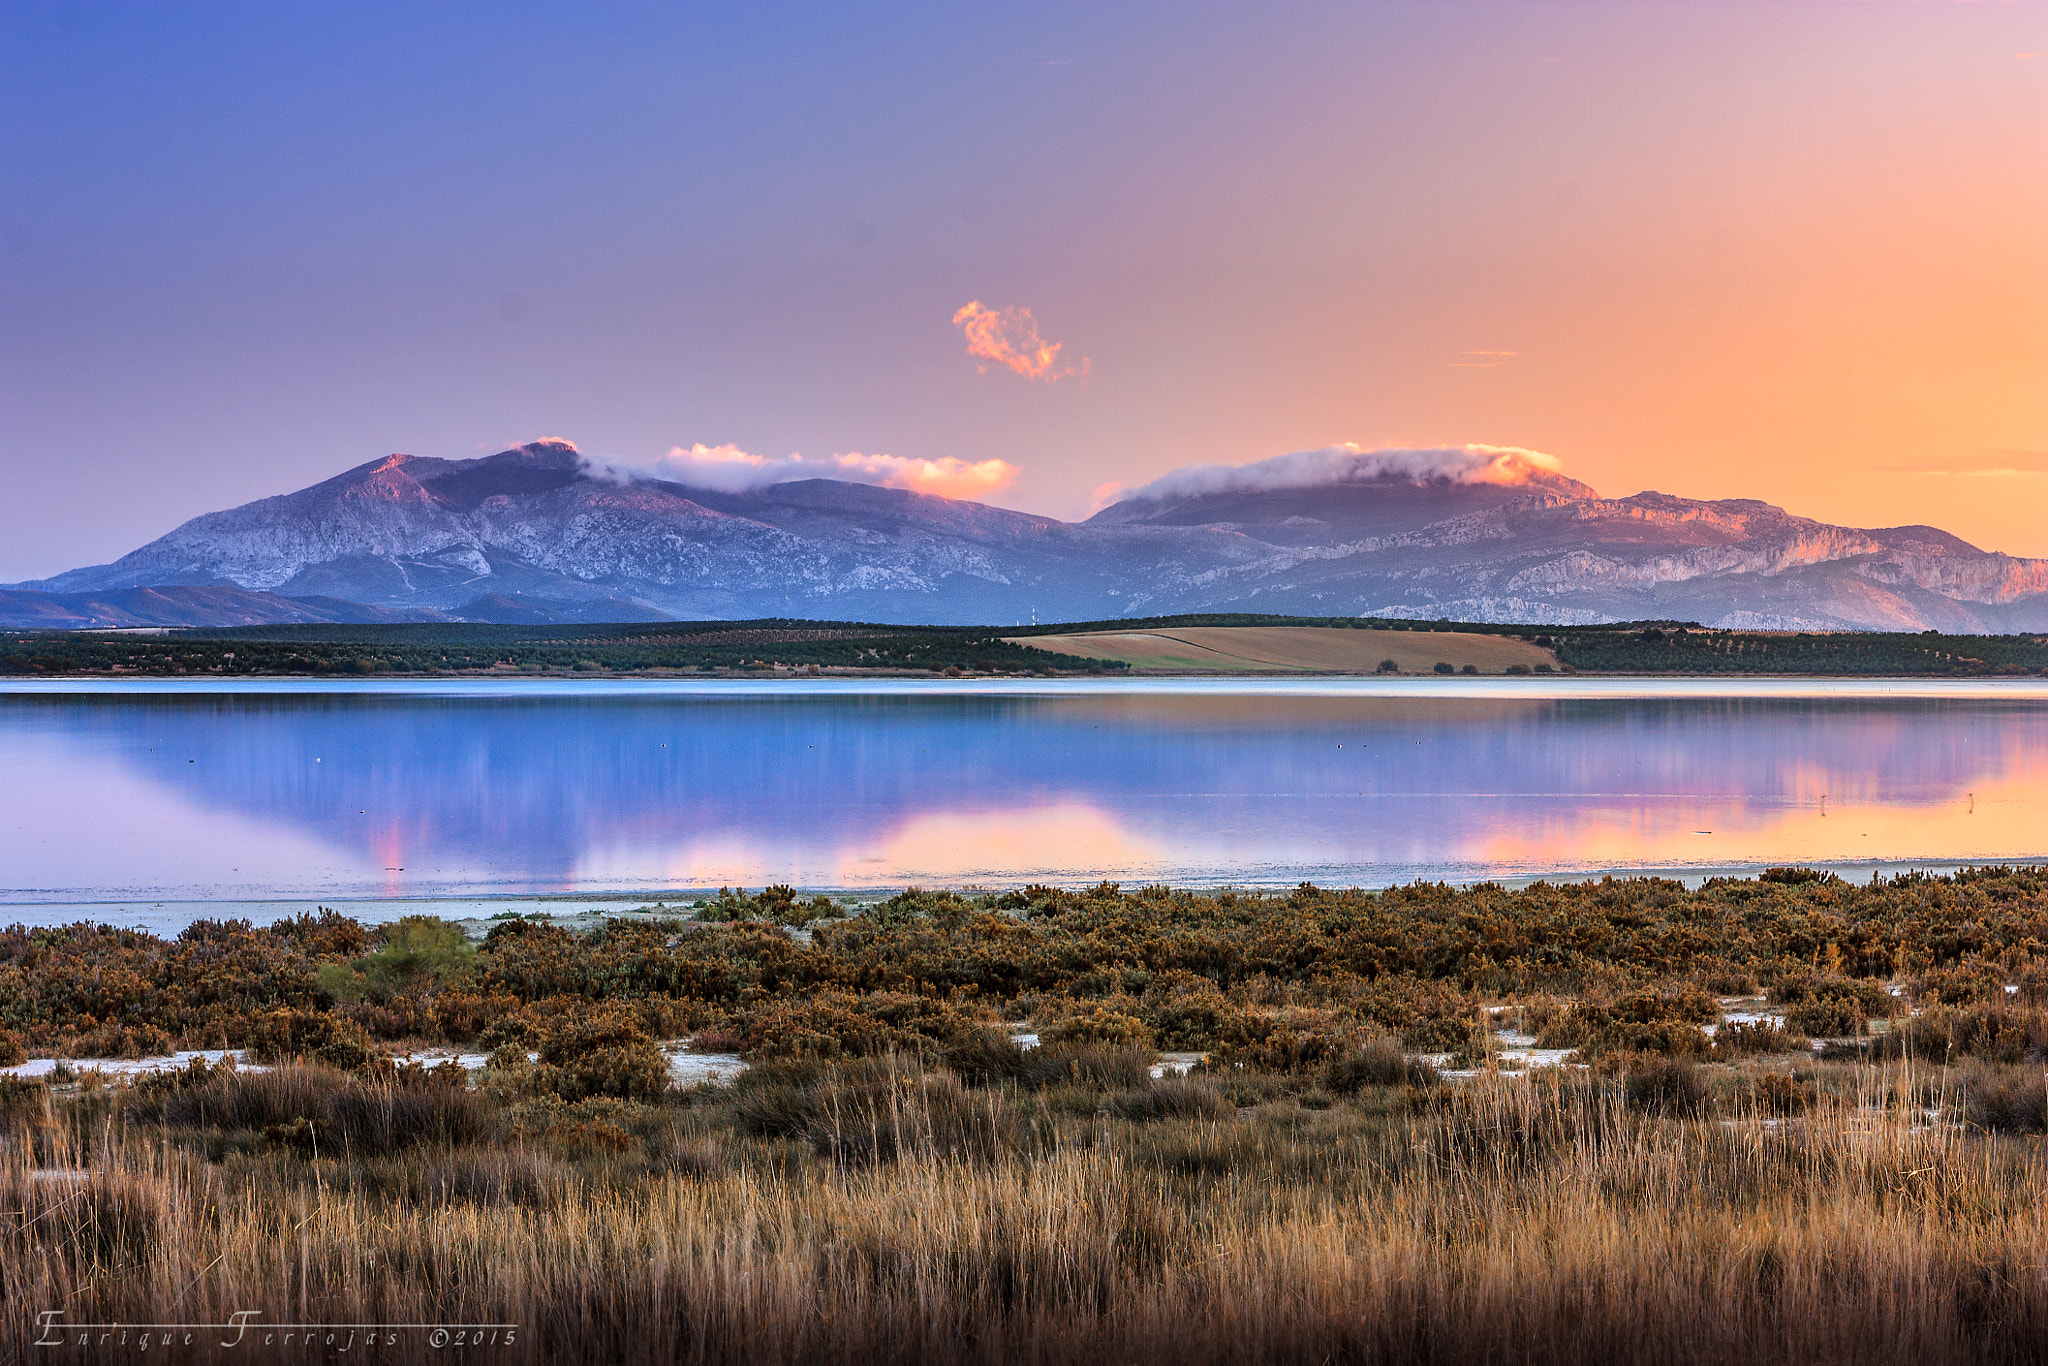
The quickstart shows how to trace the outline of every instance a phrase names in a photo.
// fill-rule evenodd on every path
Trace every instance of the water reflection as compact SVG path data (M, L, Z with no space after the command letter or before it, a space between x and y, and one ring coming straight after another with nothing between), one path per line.
M2026 858L2048 853L2048 709L2038 698L1443 698L1127 692L1113 695L497 696L166 694L0 695L0 897L9 900L399 896L669 889L778 881L823 888L1086 879L1359 883L1624 867L1860 860Z

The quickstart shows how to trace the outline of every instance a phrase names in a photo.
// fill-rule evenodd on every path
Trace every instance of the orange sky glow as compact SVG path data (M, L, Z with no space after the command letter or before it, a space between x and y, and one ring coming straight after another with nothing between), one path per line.
M2048 4L1886 0L1404 0L1325 6L1046 6L1025 12L807 8L711 20L676 10L603 25L521 12L479 37L456 13L240 10L236 22L195 28L152 6L95 29L69 29L25 6L0 14L0 46L23 77L0 97L15 215L0 212L0 455L13 481L0 513L0 582L112 558L192 515L304 486L389 452L470 457L554 432L634 467L732 452L861 464L858 477L1069 518L1185 464L1240 464L1327 446L1532 449L1604 493L1763 499L1839 525L1934 524L1988 549L2048 557L2048 25Z

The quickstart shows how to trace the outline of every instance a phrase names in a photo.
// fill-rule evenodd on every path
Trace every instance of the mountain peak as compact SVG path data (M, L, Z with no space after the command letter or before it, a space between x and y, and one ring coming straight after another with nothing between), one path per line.
M373 610L528 620L537 612L584 620L666 614L689 619L771 616L957 623L1078 619L1227 610L1559 623L1664 618L1810 629L2036 630L2048 625L2048 561L1991 555L1932 527L1862 530L1827 525L1752 499L1701 501L1655 491L1606 500L1543 453L1499 446L1377 451L1338 446L1238 467L1190 467L1155 481L1079 525L949 498L820 477L727 493L654 479L623 482L591 467L572 442L548 437L470 460L392 454L305 489L199 517L113 563L21 587L65 594L192 586L375 605ZM287 609L199 595L189 611L222 614ZM169 605L139 597L120 611L175 617ZM73 605L40 602L41 619Z

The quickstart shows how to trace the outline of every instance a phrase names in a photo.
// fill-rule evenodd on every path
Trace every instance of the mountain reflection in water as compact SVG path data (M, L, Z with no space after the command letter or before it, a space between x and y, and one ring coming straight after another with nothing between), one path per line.
M2018 859L2048 854L2048 706L2039 697L1429 697L1147 692L1089 693L465 695L441 692L0 694L0 899L18 902L116 899L407 896L659 890L781 882L826 889L1093 880L1384 885L1418 876L1464 878L1607 869L1837 861Z

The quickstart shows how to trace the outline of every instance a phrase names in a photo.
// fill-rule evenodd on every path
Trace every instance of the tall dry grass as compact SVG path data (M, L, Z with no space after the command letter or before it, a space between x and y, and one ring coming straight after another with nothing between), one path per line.
M1866 1068L1859 1103L1823 1106L1798 1119L1673 1117L1631 1108L1624 1085L1596 1078L1489 1079L1431 1090L1397 1112L1269 1106L1250 1116L1122 1121L1109 1112L1062 1121L1020 1094L999 1102L919 1079L885 1088L886 1104L837 1100L792 1136L745 1137L730 1121L695 1115L680 1160L629 1169L500 1144L430 1144L395 1156L315 1158L274 1145L207 1161L149 1130L125 1128L117 1107L59 1107L24 1120L1 1160L0 1361L43 1360L29 1314L62 1306L73 1321L214 1322L253 1308L267 1319L518 1322L519 1344L474 1354L504 1360L659 1362L1495 1362L2039 1362L2048 1346L2048 1172L2039 1143L1928 1123L1927 1084L1898 1069ZM960 1144L931 1105L970 1110L995 1125L1007 1104L1021 1141ZM819 1128L837 1115L870 1136L887 1122L889 1150L849 1162ZM378 1354L389 1361L442 1356L419 1339ZM64 1350L66 1360L128 1357L113 1346Z

